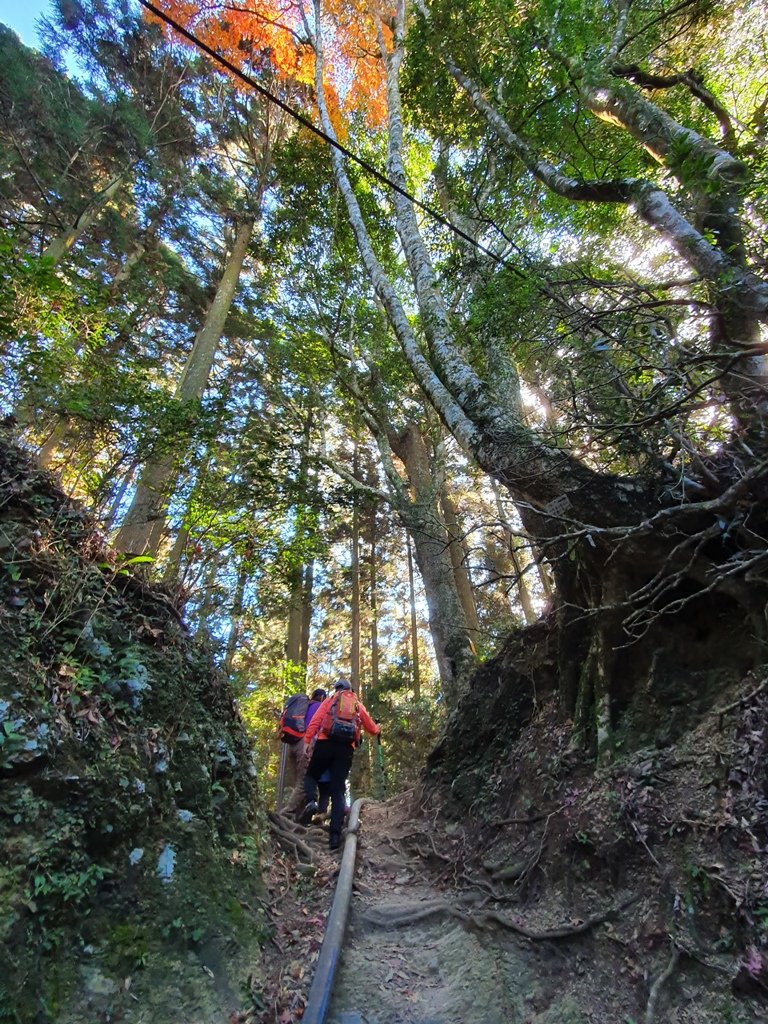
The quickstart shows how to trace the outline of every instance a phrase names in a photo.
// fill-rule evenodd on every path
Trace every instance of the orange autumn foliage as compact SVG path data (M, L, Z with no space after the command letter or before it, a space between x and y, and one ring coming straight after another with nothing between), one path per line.
M306 23L312 24L312 0L211 0L153 0L172 18L234 64L257 77L266 64L278 79L303 91L314 88L315 50L307 40ZM368 0L323 0L323 26L326 96L330 116L337 131L344 134L344 115L354 111L362 113L371 127L379 126L386 118L386 100L383 69L377 40L376 17L382 18L385 43L391 45L391 32L387 26L390 16L381 6L374 8Z

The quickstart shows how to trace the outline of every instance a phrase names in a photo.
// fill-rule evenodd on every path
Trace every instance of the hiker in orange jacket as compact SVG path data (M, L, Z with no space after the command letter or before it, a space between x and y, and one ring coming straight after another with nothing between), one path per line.
M345 809L345 786L355 747L360 744L362 728L372 735L379 735L380 728L344 678L335 683L334 693L321 704L304 733L305 753L308 763L305 779L305 794L307 801L302 820L308 822L317 808L315 800L315 787L326 770L330 771L331 814L329 844L331 851L339 848Z

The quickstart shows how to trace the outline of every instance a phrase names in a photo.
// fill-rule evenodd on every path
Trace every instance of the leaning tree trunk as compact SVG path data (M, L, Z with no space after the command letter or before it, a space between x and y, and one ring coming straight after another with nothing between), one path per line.
M176 388L175 397L178 401L187 403L197 401L202 397L236 292L247 250L253 231L253 221L249 219L239 222L232 248L204 323L196 337ZM144 465L132 503L116 536L114 543L118 550L133 554L157 554L164 529L167 500L177 480L179 463L184 453L180 451L168 451Z
M125 179L125 172L121 172L110 181L105 188L92 199L81 212L60 234L52 239L42 253L42 258L48 260L55 266L71 248L82 234L95 223L105 206L114 198Z

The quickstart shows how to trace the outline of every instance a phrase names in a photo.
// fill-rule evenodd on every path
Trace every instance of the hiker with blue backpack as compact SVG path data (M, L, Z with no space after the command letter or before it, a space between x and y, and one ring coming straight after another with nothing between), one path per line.
M345 810L345 783L351 767L354 750L360 744L363 727L370 735L379 735L380 727L372 718L345 678L335 683L334 694L326 698L314 714L304 733L305 758L307 764L304 785L306 804L302 820L309 820L317 808L315 788L326 771L330 771L331 819L330 824L329 849L339 849Z
M283 812L288 815L296 815L303 810L306 802L304 785L307 762L304 756L304 747L303 740L306 728L328 694L323 688L316 688L310 697L303 693L293 695L288 701L281 716L279 725L281 740L286 745L288 760L293 766L295 778L294 788L290 799Z

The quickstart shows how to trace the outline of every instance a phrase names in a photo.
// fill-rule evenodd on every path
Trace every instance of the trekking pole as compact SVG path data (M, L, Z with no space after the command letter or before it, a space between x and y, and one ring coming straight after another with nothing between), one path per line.
M280 812L283 804L284 796L285 779L287 763L287 752L288 754L287 744L281 742L281 748L280 763L278 777L276 804L276 812Z
M386 779L382 746L380 733L377 737L377 761L380 779L381 798L386 799Z

